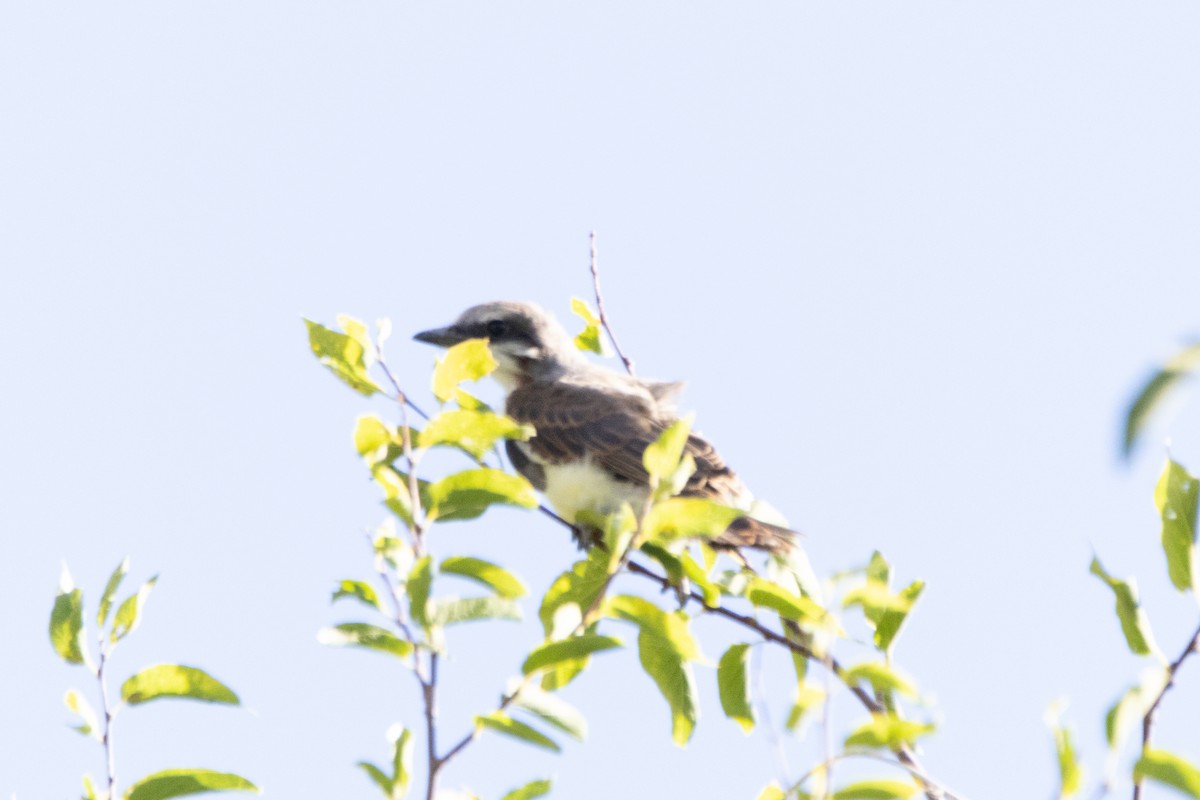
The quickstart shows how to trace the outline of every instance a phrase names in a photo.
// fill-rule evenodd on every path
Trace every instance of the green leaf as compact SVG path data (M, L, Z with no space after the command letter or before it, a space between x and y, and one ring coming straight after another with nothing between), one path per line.
M1083 787L1083 772L1073 744L1071 732L1060 724L1059 720L1064 704L1060 702L1053 705L1047 712L1046 721L1054 740L1060 781L1059 800L1065 800L1076 795Z
M117 567L110 576L100 600L97 618L98 626L103 627L107 621L113 598L122 580L127 573L130 565L129 559L127 556Z
M84 800L99 800L99 797L92 779L89 775L85 773L82 778L85 793ZM107 792L103 797L107 800Z
M74 690L69 690L64 697L64 702L68 709L78 716L81 720L81 724L72 728L83 735L92 737L98 741L103 741L103 735L95 712L84 696Z
M1166 667L1159 666L1143 671L1139 685L1129 688L1108 711L1105 718L1106 739L1111 753L1114 757L1120 749L1134 725L1142 720L1155 701L1165 689L1171 675Z
M1149 418L1165 399L1186 376L1200 368L1200 342L1190 344L1172 358L1146 385L1131 405L1127 414L1123 445L1123 454L1128 457L1142 432Z
M1200 769L1181 758L1163 750L1146 750L1134 767L1134 779L1136 783L1148 778L1176 789L1188 796L1200 800Z
M403 455L403 444L402 433L393 426L374 415L362 415L357 418L353 435L353 440L356 452L363 457L368 466L373 467L378 464L390 464ZM410 435L416 437L418 432L410 430Z
M711 538L721 535L734 520L744 516L744 512L707 499L697 498L672 497L654 504L644 522L644 535L650 542L665 542L684 537Z
M359 761L356 765L363 770L368 776L382 791L385 797L389 800L393 798L394 781L386 773L373 763L365 761Z
M310 347L320 362L354 390L368 397L382 390L369 378L366 357L368 352L361 340L349 335L339 333L309 320L304 319L308 332Z
M510 599L494 596L487 597L457 598L444 598L431 601L429 617L430 624L434 626L448 625L463 622L494 619L521 620L522 616L520 605Z
M551 781L547 780L536 780L509 792L503 796L502 800L531 800L546 795L551 790Z
M694 729L698 714L697 691L693 671L687 662L700 658L699 648L688 627L688 618L679 614L669 614L643 598L627 595L609 598L605 605L607 613L639 625L639 658L644 669L654 680L671 710L673 740L681 746L687 743Z
M902 745L912 745L918 737L931 732L935 729L934 725L901 719L891 714L873 714L871 720L855 729L845 740L845 747L866 747L870 748L881 747L892 749Z
M924 581L917 580L898 593L893 593L890 587L890 567L882 554L875 551L866 569L866 583L847 592L843 599L843 606L861 605L867 621L874 629L874 642L880 651L887 652L898 635L903 624L924 588Z
M784 789L780 787L778 783L774 781L767 786L757 795L756 800L786 800L787 794Z
M431 590L432 578L431 557L427 555L417 561L407 579L406 588L409 599L410 613L412 620L422 627L429 627L429 598Z
M389 732L389 739L393 740L393 752L392 765L394 777L389 800L402 800L407 795L412 777L414 749L414 742L411 731L400 726L394 726Z
M163 697L178 697L217 703L237 705L239 700L236 694L225 685L201 669L173 664L160 664L142 670L129 678L121 685L121 698L133 706Z
M681 461L690 432L693 417L690 415L676 421L663 430L656 441L648 445L643 455L643 464L650 477L651 485L655 486L674 477Z
M459 384L464 381L476 381L493 371L497 364L490 351L486 339L470 339L454 345L447 350L442 358L438 359L433 376L433 392L440 402L445 403L454 397Z
M411 644L385 629L366 623L343 623L331 628L324 628L318 634L318 641L323 644L334 646L348 646L359 647L395 655L403 658L411 654L413 649Z
M509 417L486 411L457 409L440 412L429 421L417 440L419 447L426 448L441 445L449 445L463 450L476 459L480 459L501 439L528 440L534 433L532 426L520 423Z
M571 297L571 308L573 313L582 318L585 323L584 329L573 339L577 348L583 351L592 352L602 356L608 355L601 329L602 323L597 315L586 302L577 297Z
M157 580L157 575L142 585L136 593L126 598L118 608L113 620L110 635L110 641L115 643L134 631L140 623L142 610L147 599Z
M826 616L825 610L810 598L789 591L763 578L755 576L751 581L746 596L754 606L771 609L785 618L796 622L821 623Z
M587 559L574 564L571 569L559 575L544 596L538 613L548 640L562 639L572 634L581 623L583 614L593 603L605 585L608 577L609 554L598 548L592 548L588 553ZM576 661L563 661L555 668L546 670L542 680L543 688L549 690L559 689L566 685L586 667L588 659L584 658Z
M1104 568L1098 558L1094 557L1090 569L1091 574L1095 575L1108 585L1114 594L1117 615L1128 646L1132 652L1138 655L1146 655L1159 652L1150 628L1149 620L1138 600L1136 584L1133 580L1123 581L1112 577Z
M612 637L585 633L581 635L547 643L532 651L523 663L522 672L526 675L538 670L567 661L572 661L587 657L596 652L622 646L622 641Z
M856 782L834 792L832 796L834 800L906 800L921 791L919 787L910 781L883 779Z
M517 576L497 565L480 559L468 557L450 557L441 562L440 573L458 575L478 582L490 588L502 597L513 599L526 595L528 590Z
M717 675L720 700L724 713L739 724L745 733L750 733L755 725L755 714L751 703L748 666L750 650L750 644L736 644L729 647L719 661Z
M526 724L513 719L502 712L497 711L486 715L476 716L475 720L477 725L520 740L541 747L557 752L561 749L558 744L548 737Z
M489 468L479 468L455 473L428 486L428 504L426 515L429 520L463 520L478 517L490 506L498 503L514 505L527 508L537 508L538 500L533 488L524 477Z
M795 731L800 725L809 711L824 701L826 697L825 691L821 688L804 684L798 686L797 695L785 724L786 730Z
M587 724L582 714L574 707L558 696L529 684L522 685L515 680L508 691L518 691L512 702L513 706L532 714L581 742L586 738Z
M146 777L134 784L126 793L125 800L164 800L168 798L213 791L245 790L260 794L260 790L251 782L237 775L201 769L173 769L159 772Z
M865 680L869 682L876 693L890 693L894 692L911 697L915 697L917 693L914 685L887 665L881 662L868 662L855 665L847 669L844 676L847 683L856 683L861 680Z
M77 664L90 663L86 651L83 635L82 590L72 587L70 576L64 566L59 592L56 596L49 623L49 634L52 645L58 655L68 663Z
M374 588L369 584L363 581L344 579L340 583L338 588L332 594L331 603L343 598L352 598L370 607L382 612L383 606Z
M1172 460L1168 460L1154 491L1154 499L1162 520L1162 545L1166 556L1169 574L1172 584L1181 591L1195 590L1200 582L1200 565L1197 561L1196 537L1197 503L1200 492L1200 483L1181 466Z

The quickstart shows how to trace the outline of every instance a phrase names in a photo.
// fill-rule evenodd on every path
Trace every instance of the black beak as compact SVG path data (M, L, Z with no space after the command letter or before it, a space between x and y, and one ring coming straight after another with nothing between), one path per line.
M465 334L452 325L447 327L432 329L418 333L412 338L419 341L443 347L449 347L472 337Z

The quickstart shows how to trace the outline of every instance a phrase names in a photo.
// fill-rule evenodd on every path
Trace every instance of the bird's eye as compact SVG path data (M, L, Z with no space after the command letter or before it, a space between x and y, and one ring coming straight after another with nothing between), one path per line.
M496 319L488 322L486 326L487 332L490 337L502 337L507 331L507 323L503 320Z

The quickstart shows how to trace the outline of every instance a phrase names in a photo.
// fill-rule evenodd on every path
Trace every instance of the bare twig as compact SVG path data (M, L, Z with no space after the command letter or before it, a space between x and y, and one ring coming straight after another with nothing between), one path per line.
M107 797L112 798L117 797L117 783L113 726L115 711L110 702L105 672L107 661L110 654L102 629L100 635L99 657L96 672L99 687L104 725L102 737L102 742L105 748L107 776Z
M1200 627L1198 627L1185 648L1175 660L1168 665L1167 672L1167 679L1163 687L1147 711L1143 719L1142 732L1142 748L1143 752L1149 748L1153 732L1157 711L1166 693L1174 684L1175 676L1184 662L1192 653L1200 652ZM1141 800L1143 782L1138 780L1134 782L1132 800Z
M597 238L594 230L589 234L590 254L590 269L593 281L594 292L599 316L602 326L629 375L635 375L634 363L622 350L609 323L604 306L599 280L597 245Z

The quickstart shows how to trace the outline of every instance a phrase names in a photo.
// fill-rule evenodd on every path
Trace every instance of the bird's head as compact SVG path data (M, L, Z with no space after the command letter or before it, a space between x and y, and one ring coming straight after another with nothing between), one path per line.
M555 380L574 365L585 362L568 334L553 317L534 304L506 301L497 301L474 306L465 310L452 325L420 332L413 337L417 340L446 348L471 338L486 338L499 366L493 375L507 391L532 380Z

